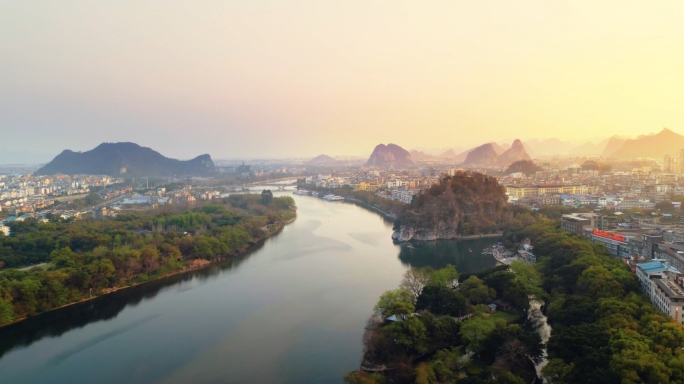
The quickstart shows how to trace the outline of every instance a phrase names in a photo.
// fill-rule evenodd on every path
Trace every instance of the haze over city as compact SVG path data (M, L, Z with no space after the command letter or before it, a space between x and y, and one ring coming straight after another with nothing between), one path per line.
M101 142L134 141L171 157L186 158L209 152L214 158L303 157L321 154L367 156L378 142L395 142L407 148L467 147L489 141L551 137L577 141L600 140L613 135L634 136L659 131L663 125L684 134L684 114L682 110L684 47L683 3L674 1L643 2L541 1L491 2L346 1L342 2L296 1L281 3L266 1L139 2L131 1L103 2L63 1L59 2L3 2L0 7L0 128L3 134L3 162L46 162L66 148L78 151L89 150Z
M167 384L178 383L343 384L684 384L684 46L683 1L540 1L294 0L100 1L64 0L48 2L0 0L0 383Z

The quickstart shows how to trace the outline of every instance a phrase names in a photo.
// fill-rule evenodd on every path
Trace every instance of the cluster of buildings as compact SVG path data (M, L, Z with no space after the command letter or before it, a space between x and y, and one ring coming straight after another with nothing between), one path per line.
M584 235L594 242L603 244L611 254L622 259L638 277L642 288L656 308L669 315L684 325L684 275L679 271L684 271L684 227L676 223L663 223L653 219L640 222L633 222L627 217L615 221L613 217L595 213L577 213L565 215L561 218L561 230Z
M140 194L127 195L126 197L106 206L99 207L92 211L92 216L97 219L115 216L124 210L135 210L152 209L164 204L192 204L199 200L209 200L216 199L221 197L221 192L213 189L201 190L193 190L191 186L187 186L181 189L176 189L169 191L162 187Z
M517 173L500 177L499 182L504 185L511 204L515 204L536 207L543 205L564 205L570 207L584 207L623 211L633 209L654 209L657 203L670 200L670 195L684 195L684 177L680 174L665 173L658 168L652 167L636 167L630 170L612 170L599 173L595 170L585 170L571 166L564 168L547 167L533 175L528 176ZM627 162L631 165L640 165L635 162Z
M392 200L400 201L409 204L412 200L414 195L438 182L441 174L450 172L453 176L455 169L445 172L434 169L415 169L398 171L377 169L367 170L362 170L338 172L334 174L321 174L314 176L307 176L305 182L316 187L331 188L341 188L346 187L358 190L375 192L376 196Z
M7 217L0 220L0 232L6 236L9 236L11 232L9 225L13 222L20 222L30 218L34 218L41 222L49 222L48 216L52 215L63 219L78 218L85 217L87 213L86 211L62 210L51 210L49 211L45 211L33 213L24 213L20 215Z
M243 177L284 177L304 174L306 171L306 167L278 164L247 164L243 163L238 165L233 164L219 165L216 168L219 173L232 174L236 174Z
M47 176L35 176L28 174L22 175L0 175L0 212L15 215L39 210L51 206L56 198L66 196L86 194L90 192L93 187L102 187L122 181L114 180L107 176L78 175L74 176L63 175Z

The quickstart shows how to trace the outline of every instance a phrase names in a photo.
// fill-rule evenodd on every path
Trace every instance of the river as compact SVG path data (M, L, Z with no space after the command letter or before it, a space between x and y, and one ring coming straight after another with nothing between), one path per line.
M266 383L339 383L345 373L358 368L361 357L364 326L378 297L385 291L397 287L405 270L411 265L441 267L451 262L461 272L471 272L494 266L496 262L491 255L480 255L480 251L493 243L495 239L429 242L410 246L393 244L390 238L392 224L377 214L347 202L329 202L310 196L294 196L298 207L297 220L241 258L114 293L92 301L42 315L8 327L0 328L0 382L5 383Z

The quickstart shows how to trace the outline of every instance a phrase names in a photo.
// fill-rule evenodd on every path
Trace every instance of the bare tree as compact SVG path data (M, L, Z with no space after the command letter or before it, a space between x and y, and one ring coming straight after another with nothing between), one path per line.
M411 268L405 272L400 286L410 292L414 297L414 305L415 302L422 292L423 289L430 281L432 273L432 270L428 268L424 268L420 269L416 268Z

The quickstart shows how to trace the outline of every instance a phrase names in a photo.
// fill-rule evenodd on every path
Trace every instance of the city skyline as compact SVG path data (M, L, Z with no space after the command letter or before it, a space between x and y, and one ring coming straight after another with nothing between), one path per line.
M11 3L0 5L0 72L10 75L0 78L0 123L4 154L31 154L45 162L64 150L86 151L103 142L131 141L183 160L207 152L215 158L313 157L319 154L365 156L379 143L395 143L408 149L468 147L491 141L554 137L584 142L614 135L635 136L659 131L663 125L684 134L684 116L677 103L684 88L684 77L679 72L684 28L678 21L684 6L673 1L644 4L524 1L513 4L423 4L416 2L354 1L341 4L301 1L280 5L264 2L145 3L125 2L92 4L72 1L59 4Z

